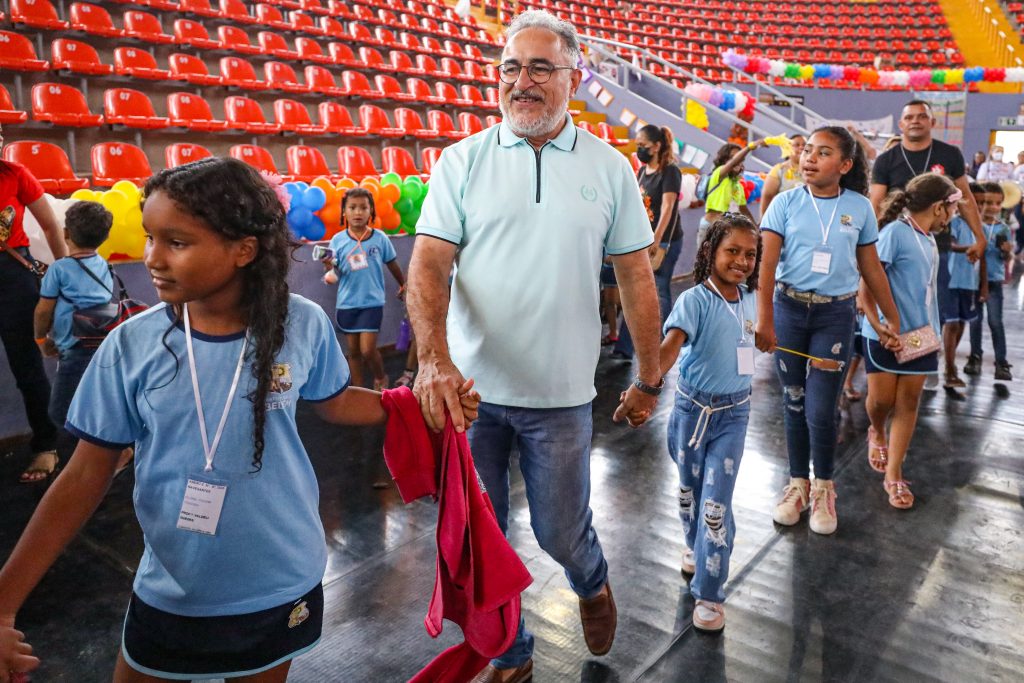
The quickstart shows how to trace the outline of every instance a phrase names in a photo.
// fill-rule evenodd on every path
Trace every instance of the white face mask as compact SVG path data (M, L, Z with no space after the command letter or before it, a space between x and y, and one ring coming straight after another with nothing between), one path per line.
M992 151L991 156L992 160L998 162L1002 161L1003 157L1003 151Z

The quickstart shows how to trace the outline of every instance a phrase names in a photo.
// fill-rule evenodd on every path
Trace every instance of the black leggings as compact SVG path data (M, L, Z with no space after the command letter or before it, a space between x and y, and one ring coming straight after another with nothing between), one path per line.
M34 340L33 320L34 310L39 298L39 287L37 278L7 253L0 253L0 335L11 371L22 396L29 424L32 431L31 448L34 453L56 448L58 430L48 417L48 406L50 395L50 384L46 375L41 354ZM28 250L21 250L24 255Z

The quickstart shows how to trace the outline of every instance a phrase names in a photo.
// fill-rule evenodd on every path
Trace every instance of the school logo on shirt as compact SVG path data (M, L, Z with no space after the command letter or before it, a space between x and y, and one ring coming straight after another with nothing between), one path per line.
M840 230L847 233L851 232L855 232L858 230L854 224L852 215L844 214L840 216Z
M0 240L7 241L11 235L11 229L13 225L16 214L16 210L13 206L9 205L0 212Z
M272 367L272 377L270 389L270 393L284 393L290 390L293 384L292 381L290 363L275 363Z
M310 615L307 605L305 601L302 601L295 606L289 615L288 622L288 629L294 628L304 622Z
M746 335L754 335L754 322L748 319L744 321L744 331Z
M581 195L586 201L592 202L596 201L597 197L597 192L595 188L591 186L587 185L582 185L580 189Z

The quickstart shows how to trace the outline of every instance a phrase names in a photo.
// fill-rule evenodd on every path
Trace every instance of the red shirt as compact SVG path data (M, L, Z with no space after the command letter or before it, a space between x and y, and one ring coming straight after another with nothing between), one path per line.
M23 229L23 217L26 205L30 204L42 197L44 190L40 183L23 165L12 162L0 162L0 238L6 241L9 247L29 247L29 240Z

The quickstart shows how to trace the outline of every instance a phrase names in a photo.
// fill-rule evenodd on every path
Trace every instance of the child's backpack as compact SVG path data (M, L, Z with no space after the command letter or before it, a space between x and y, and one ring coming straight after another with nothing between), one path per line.
M73 260L94 280L110 292L112 297L110 302L72 311L72 335L78 339L76 347L90 349L98 348L107 335L120 324L129 318L139 314L148 308L147 304L130 298L122 280L107 263L108 268L119 289L116 298L113 291L78 259Z
M719 177L718 181L714 186L710 186L710 181L713 173L711 174L700 176L695 192L697 200L706 201L710 194L714 193L722 183L723 179Z

